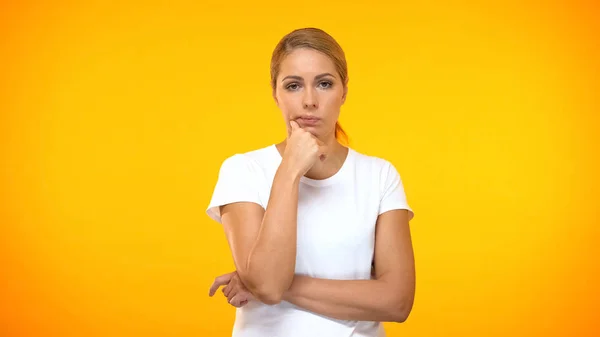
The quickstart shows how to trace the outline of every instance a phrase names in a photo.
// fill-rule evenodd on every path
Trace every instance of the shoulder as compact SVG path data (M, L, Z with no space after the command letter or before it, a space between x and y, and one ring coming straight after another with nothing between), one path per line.
M237 152L226 157L221 164L221 171L244 173L253 173L262 171L272 163L275 159L272 152L273 150L273 145L264 147L244 152Z
M378 215L382 214L390 210L397 209L405 209L409 211L409 215L408 219L410 220L414 217L414 213L408 204L403 182L399 171L391 160L377 156L362 154L356 154L357 163L363 162L363 166L371 168L370 172L363 171L361 174L368 174L370 178L368 179L371 183L370 185L378 192L373 195L378 195L379 201L379 206ZM356 166L360 167L361 163Z
M247 160L257 165L262 166L266 165L278 159L279 154L276 149L274 145L269 145L263 147L238 154L243 157Z
M373 186L377 186L381 195L391 188L399 184L402 184L402 180L399 171L391 161L383 157L362 153L355 151L355 164L358 175L369 177L369 180Z
M382 157L376 156L356 151L358 150L351 149L354 153L355 160L357 167L361 167L368 168L372 171L375 171L381 173L385 173L390 170L394 168L394 165L388 160Z

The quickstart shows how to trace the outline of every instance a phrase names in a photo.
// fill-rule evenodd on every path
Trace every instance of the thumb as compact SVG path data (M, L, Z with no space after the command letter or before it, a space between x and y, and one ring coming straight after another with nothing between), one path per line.
M292 120L290 122L291 130L292 132L300 128L299 124L296 121Z

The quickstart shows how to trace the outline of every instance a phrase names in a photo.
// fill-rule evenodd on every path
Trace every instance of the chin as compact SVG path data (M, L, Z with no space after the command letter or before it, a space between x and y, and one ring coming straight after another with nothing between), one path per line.
M312 127L308 126L310 127L306 127L303 129L309 132L314 136L320 139L321 133L317 127Z

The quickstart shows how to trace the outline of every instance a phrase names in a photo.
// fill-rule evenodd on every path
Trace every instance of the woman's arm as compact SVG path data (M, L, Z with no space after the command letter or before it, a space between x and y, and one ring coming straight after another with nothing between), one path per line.
M301 178L326 152L326 145L309 132L301 129L295 121L290 121L291 131L288 137L283 157L274 178L266 211L254 203L245 202L222 205L222 220L240 279L256 298L267 304L275 304L280 302L285 291L290 287L294 277L296 257L298 198L299 183Z
M283 299L308 310L334 318L349 320L384 321L402 322L406 320L412 308L415 290L415 274L414 257L410 233L407 210L392 210L379 215L376 226L375 257L375 280L335 280L314 278L296 275L290 288L284 294Z
M221 206L222 221L239 277L243 283L257 299L264 303L273 304L280 302L283 292L290 287L294 275L296 251L296 232L299 174L283 162L278 169L273 181L270 197L266 210L254 203L246 202L233 203Z

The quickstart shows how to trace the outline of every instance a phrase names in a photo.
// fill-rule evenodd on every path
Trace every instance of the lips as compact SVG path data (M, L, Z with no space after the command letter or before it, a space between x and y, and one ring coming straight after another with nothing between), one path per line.
M319 123L320 119L320 118L313 116L303 116L298 119L301 125L302 124L308 126L313 126Z

